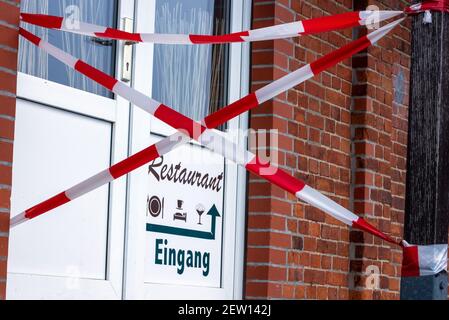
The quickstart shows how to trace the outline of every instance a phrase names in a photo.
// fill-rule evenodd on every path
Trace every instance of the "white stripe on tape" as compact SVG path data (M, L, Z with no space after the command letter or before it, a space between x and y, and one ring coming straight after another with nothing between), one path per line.
M163 155L175 149L183 144L187 143L191 140L188 136L178 131L173 134L161 140L155 144L157 150L159 155Z
M104 33L107 29L107 27L101 26L96 25L79 21L78 20L70 19L65 18L62 22L61 30L74 33L92 36L96 33Z
M293 87L313 77L314 75L312 70L309 64L271 83L260 89L255 92L257 99L260 104L267 101Z
M47 42L43 41L41 41L39 45L39 47L48 52L48 53L64 63L65 64L69 66L70 68L74 68L76 63L79 60L56 47Z
M11 217L10 224L10 228L16 227L17 226L28 220L25 216L26 212L23 212L17 215L12 218Z
M302 22L298 21L299 22L294 22L280 25L263 28L253 30L249 31L249 36L240 36L245 41L253 41L281 39L285 38L290 37L298 36L300 33L304 33L304 28Z
M66 196L71 200L74 200L83 195L97 188L114 180L114 179L110 173L109 168L88 179L71 188L65 192Z
M421 276L433 275L437 274L442 271L447 270L448 250L448 244L442 244L440 245L418 246L419 268Z
M240 165L245 166L250 160L254 158L254 155L248 151L241 148L233 142L229 140L216 130L212 130L208 129L200 136L198 140L202 145L206 147L213 152L221 155L225 158L234 162Z
M387 25L380 29L374 31L368 34L367 37L373 45L375 43L383 37L399 24L406 18L402 18L398 20Z
M134 104L134 105L153 115L157 109L161 104L145 95L133 89L119 81L114 87L113 92Z
M306 185L302 190L296 193L296 197L322 210L330 215L336 219L346 224L347 225L352 226L353 222L358 220L360 218L350 211L333 201L328 198L316 190Z
M158 44L192 44L191 39L190 41L189 35L175 34L153 34L143 33L140 35L143 42L153 43Z
M384 21L400 15L403 14L403 11L360 11L359 15L361 22L360 20L361 25L364 25L371 24Z

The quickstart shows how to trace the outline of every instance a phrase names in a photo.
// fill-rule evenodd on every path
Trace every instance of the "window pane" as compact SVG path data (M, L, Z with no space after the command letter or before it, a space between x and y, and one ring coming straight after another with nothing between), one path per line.
M201 120L210 113L227 104L227 83L228 45L197 45L193 46L155 45L153 83L153 98L167 105L196 120ZM199 0L193 1L169 0L156 0L156 32L174 34L224 34L229 32L230 1Z
M86 77L70 69L60 62L44 53L28 41L20 38L19 59L19 71L75 88L108 97L113 97L110 92ZM21 0L21 12L46 14L76 18L81 21L111 27L116 27L117 1L102 0ZM115 56L115 43L111 41L104 41L100 43L91 37L72 34L33 26L28 24L24 24L25 28L59 48L83 60L110 75L114 76Z

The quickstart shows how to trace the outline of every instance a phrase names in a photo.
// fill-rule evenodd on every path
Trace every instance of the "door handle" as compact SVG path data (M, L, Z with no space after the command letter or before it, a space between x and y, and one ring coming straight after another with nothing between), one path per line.
M113 46L113 41L111 40L103 39L94 37L93 36L90 40L96 44L103 46Z
M132 77L132 69L133 47L133 42L125 42L123 46L122 57L122 63L121 80L125 82L130 82ZM133 31L133 19L129 18L123 18L123 30L127 32L132 33Z

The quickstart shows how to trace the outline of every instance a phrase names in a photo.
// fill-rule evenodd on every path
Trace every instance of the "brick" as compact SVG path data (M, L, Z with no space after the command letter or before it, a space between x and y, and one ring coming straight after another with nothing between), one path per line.
M9 24L12 25L18 25L19 23L19 14L20 10L18 6L13 4L4 2L0 2L0 20L4 21Z
M304 246L304 241L302 237L298 237L294 236L292 240L293 244L292 243L292 248L298 250L303 250Z
M1 279L5 279L7 276L7 261L5 260L0 260L0 283L2 282Z
M0 25L0 43L4 46L8 47L12 49L18 49L18 29L16 30L6 26Z
M266 297L268 293L268 283L264 282L252 282L248 281L246 284L246 292L247 298L256 297L254 298L261 297Z
M9 51L2 49L0 49L0 67L2 67L8 69L12 71L16 71L17 69L17 53L15 52Z
M275 12L276 18L285 23L292 22L293 22L295 17L295 11L284 6L278 5L276 5L275 10ZM280 3L280 1L279 0L276 4Z
M0 90L6 91L10 93L15 94L16 90L16 75L13 75L0 70L0 77L2 80L0 83Z
M257 280L266 280L268 277L269 266L253 266L249 265L251 266L247 266L246 271L246 275L248 279Z
M10 227L9 223L10 217L8 213L0 212L0 232L3 233L8 233L9 231L9 227Z
M294 299L295 295L295 287L292 285L282 285L282 298L285 299Z
M288 281L291 282L298 282L303 281L303 273L302 269L290 268L288 270Z
M297 285L296 287L295 285L295 299L300 300L305 298L306 296L306 291L305 287L301 285Z
M304 280L306 283L315 284L324 284L325 282L325 272L317 270L305 269L304 272Z
M268 298L282 298L282 285L277 283L271 283L271 281L268 285Z
M14 121L13 121L9 119L0 118L0 138L11 140L15 139L14 138Z
M319 222L324 222L325 220L325 213L318 209L313 207L308 206L306 209L305 214L306 219Z
M247 237L248 244L253 245L265 246L270 245L270 233L265 231L263 232L257 232L249 231L248 234L248 239Z
M1 165L0 166L0 184L7 185L11 185L12 181L12 168L7 166Z
M275 15L275 8L274 4L270 3L268 4L258 4L253 6L253 18L254 20L261 19L265 19L268 17L274 17Z
M15 98L0 95L0 115L5 115L11 117L15 117Z
M317 250L322 253L327 254L336 254L337 252L337 245L336 243L331 241L327 241L319 239L318 241L317 239Z
M0 300L4 300L6 297L6 282L1 282L0 280Z
M10 208L10 204L11 192L9 189L0 189L0 208L4 209L8 209Z
M6 257L8 252L8 238L4 237L0 237L0 257Z
M289 234L279 233L271 233L270 241L270 245L277 247L281 247L286 248L291 247L291 237Z

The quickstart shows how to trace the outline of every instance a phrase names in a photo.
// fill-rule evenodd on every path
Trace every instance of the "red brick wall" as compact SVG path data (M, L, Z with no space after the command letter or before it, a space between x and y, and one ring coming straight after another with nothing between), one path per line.
M353 104L351 122L353 149L352 163L353 173L352 177L353 205L355 212L359 214L364 213L364 217L384 231L396 237L402 237L404 217L405 187L407 144L407 132L410 50L410 20L406 20L402 25L380 42L378 46L356 56L353 60ZM351 298L368 298L395 299L399 298L401 255L400 249L357 231L351 231L352 244L351 271L355 282L351 292ZM368 265L376 265L381 272L380 290L373 291L364 289L366 277L362 275ZM379 1L357 1L357 9L362 9L372 3L383 9L401 10L407 4L403 2Z
M323 73L254 110L251 116L251 127L255 129L277 129L279 133L279 165L346 207L363 216L384 231L400 236L402 232L404 196L409 64L409 25L405 24L377 46ZM365 234L354 231L318 210L297 201L294 197L252 175L249 181L249 194L246 275L246 298L346 299L399 298L399 272L401 256L398 250ZM252 47L252 91L338 48L359 36L359 31L348 30L292 39L255 43ZM398 9L404 5L397 1L377 1L253 0L253 28L261 27L350 11L375 3L381 8ZM378 266L381 273L379 290L366 289L364 272L369 265Z
M5 299L6 281L6 273L8 242L11 187L14 131L15 103L17 68L18 33L19 15L19 5L20 1L0 0L0 300Z

